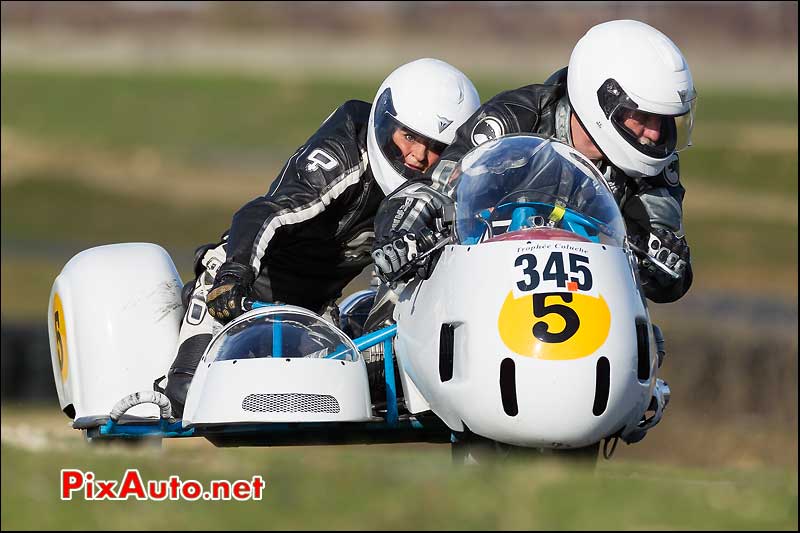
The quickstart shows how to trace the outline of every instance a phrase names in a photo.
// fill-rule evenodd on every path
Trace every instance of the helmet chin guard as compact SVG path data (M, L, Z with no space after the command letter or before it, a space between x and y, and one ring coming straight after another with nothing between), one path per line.
M671 160L674 154L691 145L691 133L693 128L696 97L692 76L685 58L675 44L662 33L646 24L631 20L617 20L594 26L578 41L571 55L567 77L568 94L573 109L587 133L609 161L629 175L638 177L658 175Z
M418 177L426 168L414 169L404 164L402 154L392 139L393 135L399 130L427 146L430 150L440 153L454 140L456 131L480 106L480 98L472 82L456 68L440 60L423 58L401 66L389 75L377 91L370 115L367 138L367 146L370 164L376 180L384 193L388 195L410 178Z

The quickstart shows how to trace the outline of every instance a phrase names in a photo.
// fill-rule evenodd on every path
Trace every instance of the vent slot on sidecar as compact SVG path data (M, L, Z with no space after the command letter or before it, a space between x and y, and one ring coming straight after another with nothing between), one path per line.
M610 364L607 358L601 356L598 360L596 370L596 385L593 412L594 416L599 416L603 414L607 407L609 397L610 379Z
M515 371L515 364L513 360L509 358L505 358L501 363L500 372L500 381L501 397L505 413L509 416L516 416L518 413L518 406L516 390Z
M340 413L340 406L335 397L328 395L290 393L286 394L248 394L242 402L242 409L251 412L309 413Z
M646 381L649 379L651 370L650 365L649 333L648 322L644 319L640 318L636 320L636 328L638 359L638 369L637 376L640 381Z
M441 382L446 382L452 379L454 368L454 334L455 326L451 324L442 324L440 331L439 356L439 373Z

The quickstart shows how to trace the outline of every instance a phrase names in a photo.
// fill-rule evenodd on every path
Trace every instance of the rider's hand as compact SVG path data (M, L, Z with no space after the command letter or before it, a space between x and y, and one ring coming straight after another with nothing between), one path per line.
M452 199L417 181L409 184L386 198L380 208L375 221L375 241L372 254L377 267L377 274L383 281L387 282L394 278L410 262L435 245L434 234L441 232L445 215L445 206L452 206ZM427 258L415 269L410 269L403 279L418 275L424 278L431 274L431 261Z
M663 228L653 227L648 237L648 241L644 247L648 255L644 258L640 258L640 273L643 283L654 281L659 285L664 287L676 284L683 279L690 261L690 252L689 247L684 237L679 237L671 231ZM668 268L673 274L666 272L650 259L653 258Z
M418 230L420 236L406 230L393 231L389 238L381 242L377 242L372 253L377 269L378 275L383 281L387 282L396 277L399 272L407 267L408 263L415 261L418 256L433 247L435 240L431 229L423 227ZM417 275L427 277L427 259L415 269L409 269L400 279L404 280Z
M252 267L233 262L226 262L218 269L214 284L207 295L207 305L209 313L212 317L221 322L226 323L240 315L245 311L241 307L243 298L249 295L255 278Z

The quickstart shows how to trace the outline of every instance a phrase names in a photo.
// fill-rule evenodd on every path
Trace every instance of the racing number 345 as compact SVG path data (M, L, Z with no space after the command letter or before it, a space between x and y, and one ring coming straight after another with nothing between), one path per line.
M522 254L516 258L515 266L522 266L524 278L517 282L517 287L522 291L530 291L538 287L541 281L555 281L557 287L567 287L567 281L574 285L574 289L586 291L590 290L593 284L591 272L588 267L589 259L585 256L573 253L568 253L569 275L566 271L563 252L551 252L540 275L537 269L537 260L534 254ZM580 326L580 320L578 314L570 307L559 304L553 304L547 305L546 300L549 296L558 296L566 303L571 303L573 298L571 293L550 292L533 294L533 315L537 318L543 318L549 314L557 314L565 321L565 327L560 331L554 332L550 331L548 323L544 321L537 321L532 328L533 335L542 342L551 343L561 343L572 337L578 330Z
M505 345L518 355L546 360L572 360L590 356L606 341L610 330L611 317L609 308L602 295L586 293L594 284L588 257L584 255L559 251L550 253L545 260L528 253L515 257L515 267L521 267L521 278L517 278L516 284L522 295L510 290L501 308L498 318L498 332Z
M542 280L547 281L552 280L556 282L556 287L567 288L567 281L575 284L578 290L587 291L591 289L593 285L592 275L588 267L589 260L586 256L572 253L568 253L569 275L565 269L563 252L552 252L549 257L540 275L537 269L537 260L534 254L522 254L515 259L515 266L522 266L525 277L516 283L520 291L531 291L538 287Z

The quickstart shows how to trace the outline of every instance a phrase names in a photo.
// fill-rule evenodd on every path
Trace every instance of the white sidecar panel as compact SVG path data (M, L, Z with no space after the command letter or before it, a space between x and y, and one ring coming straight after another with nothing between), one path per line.
M55 281L50 296L48 323L54 377L61 407L67 413L74 409L74 418L107 416L116 402L125 395L144 390L152 390L154 380L166 373L174 357L180 324L184 312L180 297L182 282L169 255L162 247L147 243L126 243L95 247L79 253L66 264ZM158 416L158 408L153 405L141 405L130 410L129 414L140 416Z
M635 283L628 257L622 249L588 242L510 240L470 246L455 245L446 247L429 281L409 284L401 295L394 314L398 324L397 354L404 368L437 415L453 430L462 431L465 425L476 434L513 445L539 447L582 447L596 442L632 420L638 421L649 402L655 380L655 348L650 331L648 379L636 380L638 353L635 320L650 322L646 308ZM622 413L618 417L594 415L598 361L603 356L610 364L607 404L603 413ZM503 404L501 388L501 365L505 359L514 363L512 386L519 412L510 416ZM564 332L569 313L579 318L579 331L567 342L544 343L534 338L534 325L553 333ZM443 376L441 351L442 325L452 330L452 376ZM568 294L569 304L558 296L539 297L547 308L535 310L534 293ZM569 284L550 257L559 253ZM603 330L603 335L591 334L579 337L587 328ZM571 259L569 254L579 255L582 259ZM563 395L552 391L570 391Z
M287 305L276 305L252 310L226 325L209 344L188 391L183 421L184 427L243 423L367 421L371 419L371 403L365 362L351 340L339 329L306 309Z
M211 363L202 362L189 390L183 421L184 427L237 423L320 422L367 421L371 419L371 408L365 364L361 358L357 362L320 359L285 358L216 361Z

